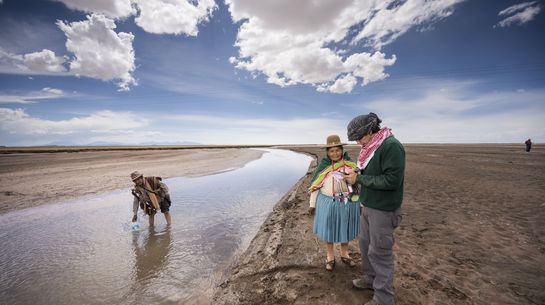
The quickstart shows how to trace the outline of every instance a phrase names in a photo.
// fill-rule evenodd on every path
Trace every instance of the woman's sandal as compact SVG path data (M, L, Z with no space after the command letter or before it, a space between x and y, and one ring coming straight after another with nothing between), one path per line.
M342 262L350 267L355 267L356 265L354 261L353 262L352 258L348 257L342 257L341 255L341 260Z
M334 259L330 261L326 261L326 270L328 271L332 271L334 269L335 265L335 259Z

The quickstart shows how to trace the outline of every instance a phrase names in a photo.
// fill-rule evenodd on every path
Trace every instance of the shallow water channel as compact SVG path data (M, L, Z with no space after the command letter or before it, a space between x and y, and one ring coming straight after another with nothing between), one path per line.
M148 228L146 217L139 210L140 231L132 232L129 225L132 212L132 196L129 189L125 189L75 200L12 212L0 215L0 304L191 304L206 300L216 274L236 255L245 249L274 205L306 172L311 160L308 156L288 151L270 149L261 158L247 164L242 168L213 175L194 178L173 178L164 180L171 192L173 225L167 229L162 213L155 216L155 228Z

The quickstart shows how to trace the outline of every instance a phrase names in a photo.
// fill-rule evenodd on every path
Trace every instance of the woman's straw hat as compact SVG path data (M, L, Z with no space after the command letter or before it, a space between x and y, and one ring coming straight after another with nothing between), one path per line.
M326 148L334 147L338 146L342 146L346 144L347 143L341 143L340 137L337 135L331 135L327 137L326 144Z
M134 181L139 178L144 176L142 175L144 174L139 173L141 172L135 171L131 173L130 176L132 180L133 181Z

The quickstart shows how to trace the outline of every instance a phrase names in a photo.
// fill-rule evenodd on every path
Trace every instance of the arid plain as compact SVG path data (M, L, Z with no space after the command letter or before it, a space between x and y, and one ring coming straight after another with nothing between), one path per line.
M530 153L525 153L523 145L406 145L407 159L403 221L396 233L396 276L394 284L397 304L545 304L545 147L537 144ZM371 293L351 289L351 281L360 271L338 264L334 272L326 272L323 265L325 252L322 244L312 235L312 220L308 213L308 195L306 191L313 165L308 172L276 206L262 226L247 250L222 271L221 280L213 292L212 304L360 304L372 297ZM128 174L133 170L166 177L203 175L239 167L261 156L262 151L232 148L228 149L111 151L0 154L0 213L131 186ZM283 146L289 149L322 158L325 149L314 146ZM350 155L355 159L360 147L347 146ZM357 242L351 244L352 256L359 260Z

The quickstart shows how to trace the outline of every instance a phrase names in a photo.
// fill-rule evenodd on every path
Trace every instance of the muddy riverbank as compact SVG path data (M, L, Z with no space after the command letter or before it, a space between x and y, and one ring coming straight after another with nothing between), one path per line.
M403 222L396 232L395 255L396 272L394 286L397 304L545 304L545 226L545 148L539 145L529 154L519 145L408 145ZM372 292L351 289L351 280L360 275L358 268L352 269L339 263L333 273L324 270L325 251L323 244L316 240L312 232L312 219L308 214L308 196L306 192L314 163L308 172L276 206L264 223L246 251L233 263L217 286L211 304L361 304L372 298ZM324 149L306 146L291 149L322 157ZM357 241L350 244L352 258L360 259ZM353 157L357 156L359 148L352 146L347 149Z

